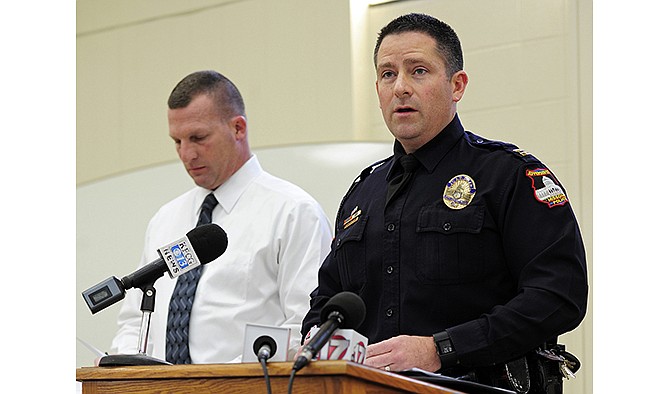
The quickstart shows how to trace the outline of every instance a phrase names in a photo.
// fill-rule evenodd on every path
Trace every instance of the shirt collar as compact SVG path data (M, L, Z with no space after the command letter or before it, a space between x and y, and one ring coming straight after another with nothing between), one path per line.
M436 136L413 153L423 167L431 174L436 166L464 135L464 129L457 114L456 114L451 122ZM393 149L394 151L393 161L386 176L387 181L400 170L399 158L407 153L396 138Z
M244 192L254 179L262 173L262 168L256 156L252 155L250 159L227 180L223 184L213 191L204 188L200 188L199 195L197 201L199 207L209 193L214 193L217 200L226 213L230 213Z

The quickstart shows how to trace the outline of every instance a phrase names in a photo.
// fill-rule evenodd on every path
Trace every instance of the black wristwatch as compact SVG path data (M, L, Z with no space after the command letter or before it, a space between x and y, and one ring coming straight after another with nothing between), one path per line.
M442 367L443 368L449 367L457 364L458 362L456 353L454 349L453 343L447 331L445 330L432 335L436 346L437 353L440 359Z

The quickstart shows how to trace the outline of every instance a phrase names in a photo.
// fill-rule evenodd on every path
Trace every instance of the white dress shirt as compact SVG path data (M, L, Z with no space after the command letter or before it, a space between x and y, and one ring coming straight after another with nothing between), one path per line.
M227 249L221 257L205 265L198 285L190 318L189 344L192 363L216 363L239 362L243 351L244 330L247 323L287 327L291 329L289 358L292 358L299 346L301 322L309 308L310 293L317 285L318 268L329 251L332 234L328 220L320 205L302 189L263 171L256 157L252 156L235 174L214 192L219 204L214 208L212 219L227 232L229 243ZM141 265L158 259L157 249L182 237L196 225L201 203L211 191L200 187L195 187L160 208L148 225ZM142 292L138 289L132 289L127 292L118 320L119 329L112 343L111 352L119 354L137 354L141 315L140 306ZM177 281L166 274L155 282L156 294L155 311L152 315L149 333L147 355L165 360L165 340L168 305Z

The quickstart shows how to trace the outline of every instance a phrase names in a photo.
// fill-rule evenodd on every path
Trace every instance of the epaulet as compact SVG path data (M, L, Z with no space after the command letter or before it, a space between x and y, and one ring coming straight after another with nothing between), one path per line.
M540 161L537 158L528 152L520 148L513 144L501 141L491 140L485 138L474 134L470 132L466 132L465 136L473 145L485 148L493 151L496 150L501 150L509 153L525 162L531 163Z

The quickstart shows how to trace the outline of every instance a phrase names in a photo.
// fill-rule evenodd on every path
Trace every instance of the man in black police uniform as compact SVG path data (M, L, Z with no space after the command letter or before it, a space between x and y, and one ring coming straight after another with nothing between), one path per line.
M367 306L367 316L358 331L369 338L366 364L392 372L415 367L454 376L465 375L482 383L524 391L532 384L531 392L561 392L561 381L557 364L536 355L536 350L554 347L558 336L577 327L585 316L588 290L585 253L578 225L565 190L551 171L536 158L510 144L488 140L464 130L456 113L456 103L462 98L468 82L458 37L448 25L428 15L408 14L391 21L379 34L374 54L378 99L386 124L395 138L394 155L364 170L344 198L337 217L335 239L319 273L319 284L311 296L311 309L303 321L302 336L319 323L319 312L330 297L344 290L359 294ZM518 382L509 383L508 375Z

